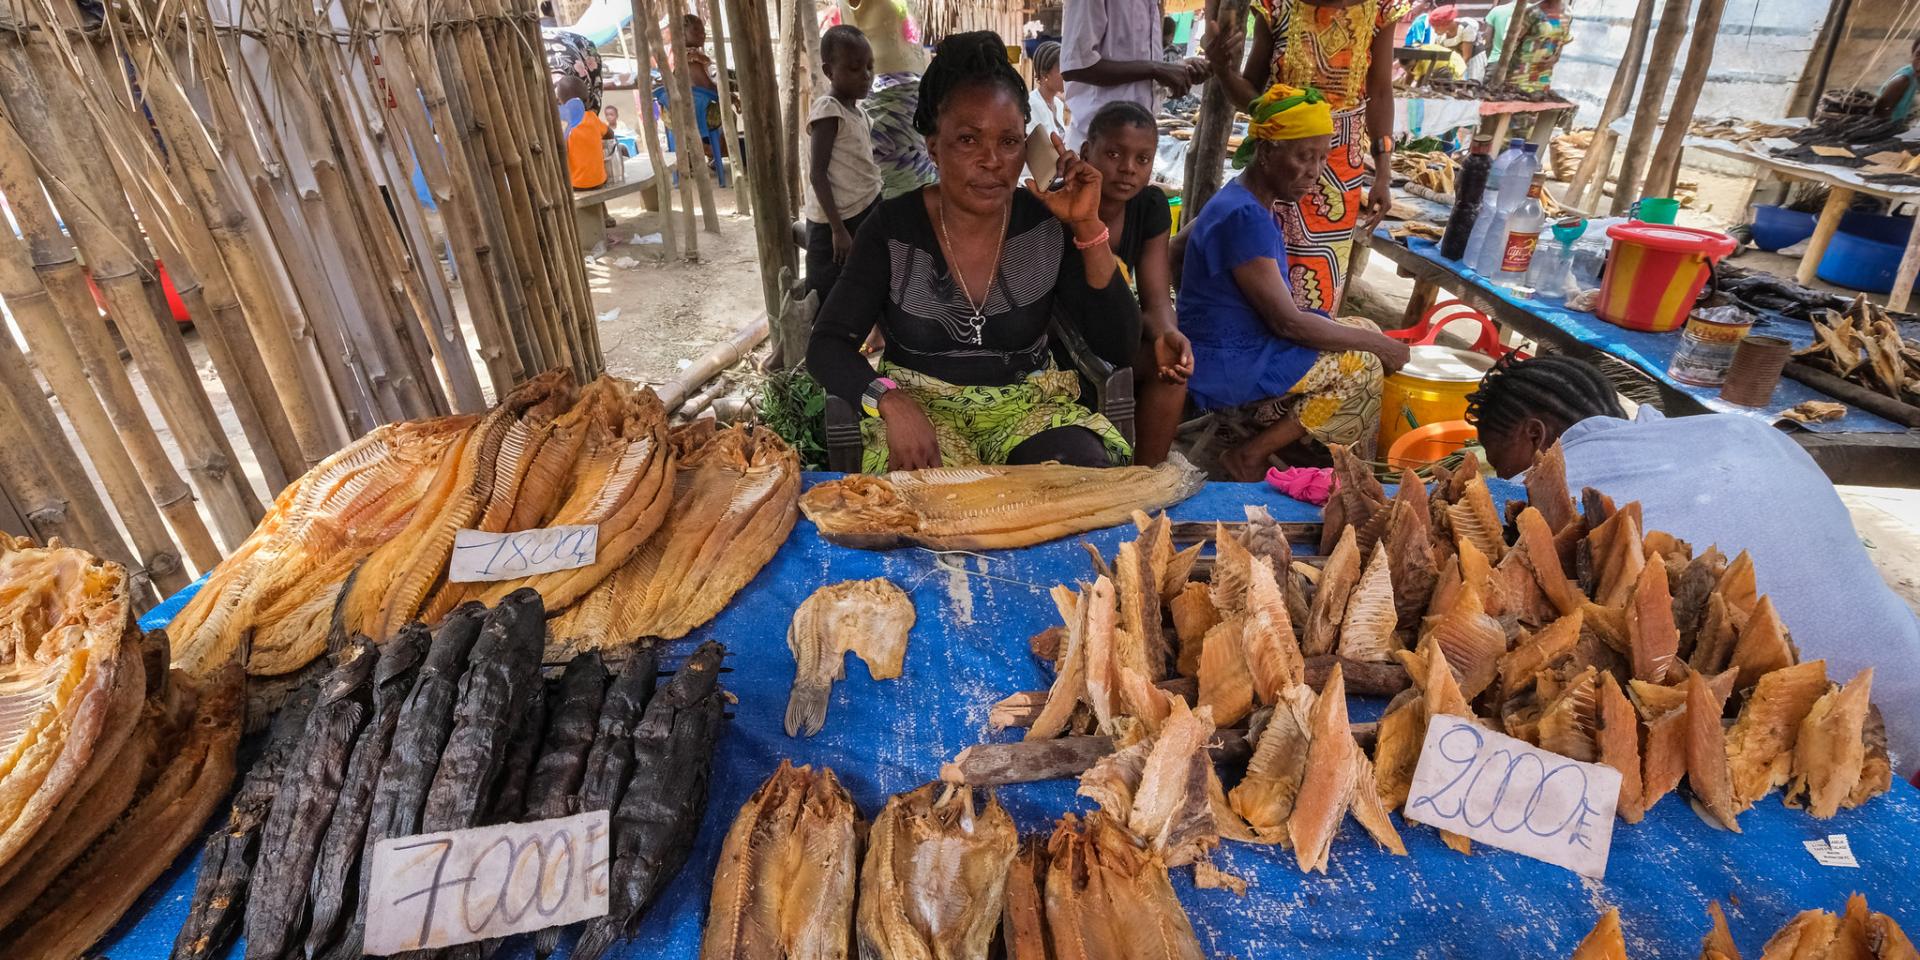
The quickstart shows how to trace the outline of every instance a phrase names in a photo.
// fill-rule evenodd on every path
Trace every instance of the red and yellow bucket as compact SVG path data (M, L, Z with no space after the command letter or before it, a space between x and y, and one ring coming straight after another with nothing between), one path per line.
M1596 311L1601 318L1624 328L1654 332L1671 332L1681 327L1709 279L1712 265L1735 250L1736 242L1726 234L1700 229L1635 222L1611 225L1607 232L1613 243Z

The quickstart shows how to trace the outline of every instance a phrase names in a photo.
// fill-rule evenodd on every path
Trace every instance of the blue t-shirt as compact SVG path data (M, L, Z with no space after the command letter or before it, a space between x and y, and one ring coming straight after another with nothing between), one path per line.
M1215 193L1188 231L1177 308L1179 327L1192 343L1196 366L1188 384L1190 396L1201 409L1229 409L1287 394L1318 358L1318 351L1277 337L1243 295L1231 271L1257 258L1274 259L1284 279L1289 267L1283 235L1274 215L1236 179Z

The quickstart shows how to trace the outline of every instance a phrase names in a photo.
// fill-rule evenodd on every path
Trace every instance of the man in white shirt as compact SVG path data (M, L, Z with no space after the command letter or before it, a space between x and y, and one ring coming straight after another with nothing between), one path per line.
M1640 502L1646 529L1666 531L1702 550L1713 545L1730 558L1745 549L1752 557L1759 593L1769 595L1804 659L1825 659L1829 678L1842 684L1866 667L1874 667L1870 698L1883 712L1895 774L1906 780L1920 765L1920 620L1883 580L1853 527L1849 511L1811 457L1785 434L1756 419L1735 414L1668 418L1645 406L1633 420L1625 419L1616 394L1599 370L1561 353L1497 367L1470 398L1469 420L1476 422L1490 464L1505 478L1521 473L1557 439L1564 453L1568 485L1575 493L1588 486L1620 503Z
M1153 85L1158 82L1177 98L1209 74L1203 58L1191 58L1178 62L1163 62L1161 9L1158 0L1064 0L1061 65L1071 126L1064 142L1074 149L1086 139L1086 125L1104 103L1128 99L1155 113Z

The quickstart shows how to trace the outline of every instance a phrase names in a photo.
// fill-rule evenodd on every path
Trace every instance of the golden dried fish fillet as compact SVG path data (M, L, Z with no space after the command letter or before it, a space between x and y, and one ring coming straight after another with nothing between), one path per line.
M1571 960L1628 960L1618 909L1610 909L1600 919L1571 955Z
M1678 633L1673 616L1672 603L1664 560L1657 553L1644 564L1631 595L1627 618L1629 654L1634 679L1657 683L1664 683L1673 671L1678 650Z
M1231 725L1241 720L1253 709L1254 680L1247 663L1244 636L1247 628L1245 616L1239 615L1217 625L1206 634L1197 666L1198 690L1198 704L1209 709L1218 722Z
M1702 809L1723 827L1736 833L1740 832L1733 795L1726 737L1721 721L1726 697L1715 693L1703 675L1691 672L1687 678L1687 778L1697 803L1696 809Z
M1687 771L1689 733L1686 684L1670 687L1633 680L1629 685L1636 708L1646 725L1642 764L1642 801L1638 809L1646 811L1677 786ZM1713 697L1723 702L1731 693L1736 674L1729 670L1705 680Z
M1282 688L1305 681L1305 666L1287 609L1286 601L1269 559L1263 556L1251 563L1249 584L1246 592L1245 623L1241 636L1255 699L1262 704L1272 704Z
M829 768L794 767L786 760L746 802L725 838L716 868L700 960L780 960L791 957L818 960L846 960L853 921L862 824L851 797Z
M1139 848L1109 816L1095 811L1082 823L1071 814L1063 817L1049 841L1044 896L1050 955L1055 960L1201 960L1205 957L1186 914L1170 884L1166 866L1155 854Z
M1423 695L1416 694L1409 697L1397 698L1382 715L1377 726L1373 760L1374 787L1384 805L1390 809L1399 809L1405 805L1424 740L1427 720ZM1402 651L1402 658L1414 658L1414 653Z
M1808 910L1800 913L1770 938L1763 948L1761 960L1827 960L1831 945L1838 931L1838 918L1832 913L1821 910Z
M1595 589L1591 591L1593 601L1603 606L1620 606L1626 603L1646 564L1646 554L1642 543L1639 505L1636 501L1619 510L1590 532L1588 537L1595 574Z
M1584 762L1593 762L1598 756L1597 732L1598 724L1598 671L1589 665L1568 682L1558 695L1545 705L1538 723L1538 747Z
M1362 559L1353 530L1349 527L1342 532L1322 571L1311 605L1309 617L1301 639L1302 652L1306 657L1332 653L1339 639L1341 621L1345 613L1349 594L1361 576Z
M1009 869L1018 840L1012 820L989 793L984 807L976 809L972 787L933 783L891 798L874 822L861 869L857 914L857 936L861 958L880 960L985 960L998 923Z
M796 610L786 637L795 661L795 675L784 725L788 736L813 736L825 722L832 683L845 675L845 653L852 652L861 658L874 680L894 679L901 673L909 633L916 619L912 600L897 586L885 578L846 581L818 588Z
M1006 960L1050 960L1051 954L1046 917L1046 903L1042 892L1048 870L1047 842L1036 836L1022 841L1008 877L1001 935Z
M1355 785L1361 773L1349 726L1343 675L1336 663L1313 705L1308 722L1309 746L1305 773L1288 822L1288 836L1302 872L1325 871L1329 863L1331 843L1350 807Z
M1101 758L1080 777L1075 794L1090 799L1117 822L1123 825L1132 814L1134 800L1145 774L1146 763L1154 745L1153 740L1144 737L1124 745Z
M1860 780L1843 804L1843 808L1852 809L1890 790L1893 778L1884 719L1878 705L1870 705L1863 733L1866 749Z
M1711 927L1708 933L1703 937L1700 960L1740 960L1740 954L1732 938L1725 915L1718 900L1710 900L1707 909L1710 917Z
M1342 658L1366 662L1391 662L1395 650L1401 648L1393 636L1398 617L1394 599L1394 587L1385 546L1377 543L1363 573L1349 594L1342 620L1337 651Z
M1191 582L1168 603L1179 645L1175 671L1184 676L1195 676L1201 651L1201 643L1207 633L1220 622L1220 617L1212 601L1208 585L1197 582Z
M1567 481L1564 453L1557 440L1546 450L1537 455L1525 478L1529 504L1540 512L1550 531L1557 532L1578 520Z
M1219 616L1224 619L1244 612L1254 556L1238 539L1230 534L1224 524L1216 523L1215 547L1216 555L1211 578L1211 597Z
M1525 638L1499 660L1500 689L1503 698L1512 698L1533 684L1535 676L1549 665L1572 653L1580 639L1581 629L1585 621L1582 611L1576 610L1572 614L1561 617Z
M1743 623L1753 613L1758 601L1758 597L1755 570L1751 556L1744 549L1731 561L1715 590L1724 597L1731 612L1737 616L1738 622Z
M1171 651L1163 632L1163 620L1157 575L1138 543L1120 544L1115 560L1116 594L1119 605L1119 626L1140 648L1139 662L1144 665L1146 674L1156 679L1164 674L1171 659Z
M1544 515L1532 506L1522 511L1516 522L1519 532L1518 549L1523 550L1526 564L1534 575L1543 593L1562 616L1575 612L1585 600L1573 582L1567 577L1554 541L1553 531Z
M1206 747L1215 730L1210 711L1204 707L1192 712L1177 698L1172 701L1171 714L1147 753L1125 826L1170 867L1193 862L1218 843L1219 838L1207 790L1212 761Z
M1642 803L1642 772L1640 750L1640 722L1632 706L1612 673L1605 673L1600 676L1596 730L1598 761L1612 767L1621 774L1621 784L1616 807L1618 814L1630 823L1640 822L1644 814Z
M1246 774L1229 795L1230 809L1246 822L1255 834L1267 843L1288 843L1287 825L1305 775L1310 741L1309 724L1315 694L1304 684L1297 684L1283 691L1259 737L1253 756L1249 760Z
M1792 806L1804 805L1816 819L1832 818L1860 781L1865 761L1864 728L1868 713L1873 670L1867 667L1841 688L1819 698L1802 721L1794 749L1786 801Z
M1727 748L1732 779L1732 793L1735 811L1744 811L1776 787L1783 786L1789 781L1792 757L1800 726L1813 706L1830 689L1823 660L1814 660L1768 673L1760 679L1742 707L1738 719L1728 733Z
M1738 689L1745 689L1757 683L1763 675L1792 665L1799 659L1769 597L1761 596L1753 606L1733 649L1730 665L1739 670Z
M1066 637L1055 663L1056 676L1040 714L1028 728L1024 740L1048 739L1064 733L1076 707L1084 703L1092 706L1087 687L1088 669L1086 647L1087 603L1086 594L1061 585L1053 588L1052 594L1066 624Z
M1410 472L1403 480L1400 494L1392 505L1387 534L1384 541L1390 566L1398 628L1409 631L1416 630L1431 601L1439 577L1440 567L1436 555L1423 486Z
M1506 546L1502 534L1502 525L1498 514L1493 507L1490 491L1481 477L1475 476L1468 480L1461 499L1447 508L1454 537L1471 543L1492 563L1496 564L1505 557Z
M1731 665L1734 649L1747 618L1732 607L1721 593L1716 590L1709 594L1700 627L1696 633L1694 649L1689 659L1689 666L1697 672L1718 673Z
M1027 546L1125 522L1134 510L1153 511L1185 500L1200 488L1205 476L1177 455L1159 467L1087 468L1057 465L943 468L893 473L880 477L849 477L815 486L802 498L801 509L828 541L844 546L881 550L914 543L935 549L987 550Z
M1426 620L1422 642L1430 638L1441 647L1459 679L1462 693L1470 701L1491 685L1497 673L1499 660L1507 651L1506 635L1500 624L1484 612L1484 602L1478 589L1470 584L1463 586L1450 610Z
M1349 788L1348 806L1355 819L1376 843L1394 855L1407 857L1408 853L1389 815L1389 811L1375 787L1375 771L1363 750L1349 734L1346 740L1356 772Z
M1876 947L1871 913L1864 895L1856 892L1849 896L1846 908L1840 919L1834 940L1828 949L1828 960L1876 960L1880 952Z

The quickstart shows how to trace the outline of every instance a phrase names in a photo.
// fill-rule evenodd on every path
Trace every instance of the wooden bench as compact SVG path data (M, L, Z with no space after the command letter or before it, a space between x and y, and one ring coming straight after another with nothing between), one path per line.
M605 239L606 206L609 201L631 194L640 193L649 210L658 206L653 189L653 172L649 159L643 155L625 158L625 181L584 190L575 190L573 196L576 223L583 249L590 250Z

